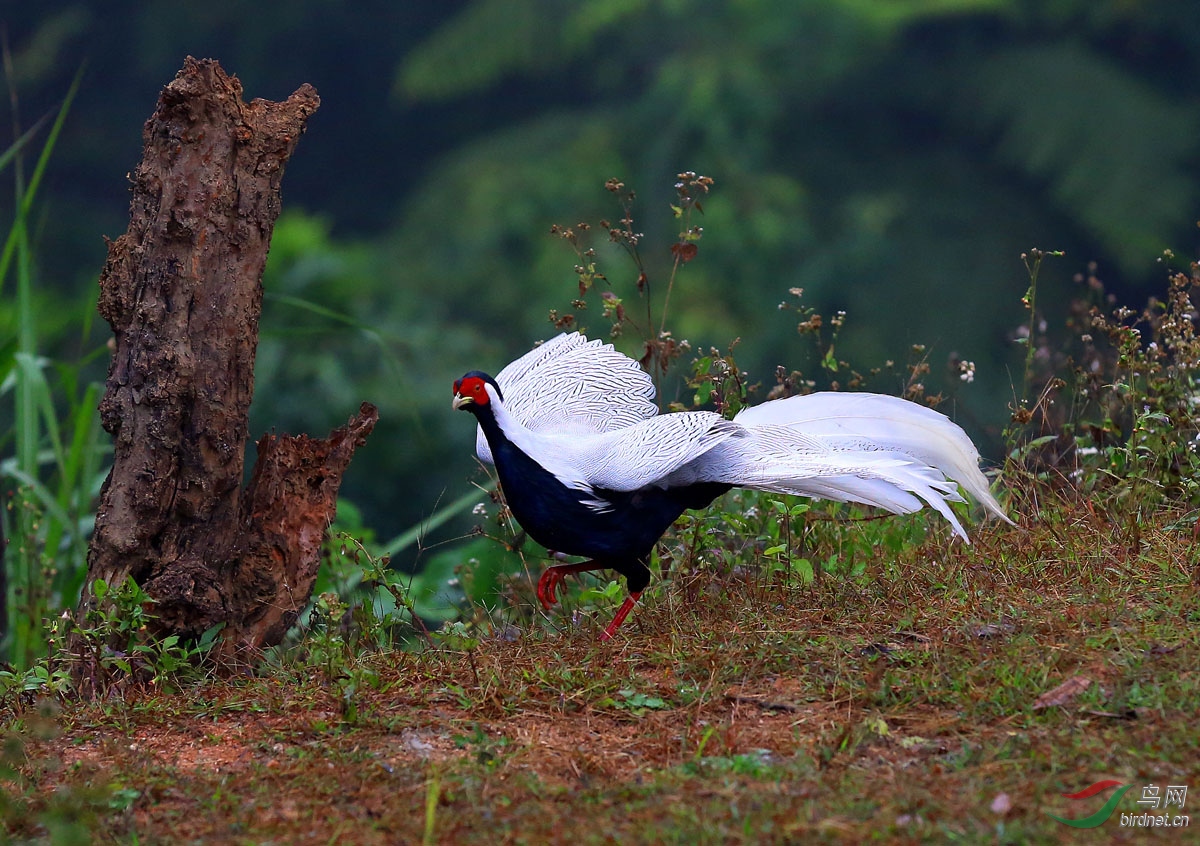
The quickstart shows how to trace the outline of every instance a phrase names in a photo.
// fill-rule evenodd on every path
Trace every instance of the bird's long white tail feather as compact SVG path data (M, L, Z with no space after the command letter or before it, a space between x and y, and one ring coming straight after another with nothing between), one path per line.
M995 515L1008 520L978 466L978 452L964 431L942 414L908 401L886 395L834 392L787 398L748 408L734 418L751 436L729 440L672 476L670 482L718 481L741 487L877 506L896 513L910 513L927 504L944 516L962 539L967 536L948 503L962 501L959 486Z

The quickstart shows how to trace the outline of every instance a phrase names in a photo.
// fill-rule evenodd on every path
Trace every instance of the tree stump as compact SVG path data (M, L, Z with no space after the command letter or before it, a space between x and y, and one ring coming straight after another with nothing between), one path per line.
M115 588L131 576L153 599L154 635L198 636L216 624L225 624L212 653L225 664L237 663L280 641L308 600L317 572L323 535L333 517L342 473L378 418L369 404L325 440L267 434L258 443L258 457L248 487L242 488L262 291L261 278L275 221L281 208L280 185L286 164L320 99L307 83L283 102L243 101L241 84L214 61L188 58L174 80L166 86L143 132L144 156L133 175L129 231L110 244L100 283L99 311L115 333L115 348L100 411L103 426L114 438L113 467L103 487L77 619L82 621L95 602L91 586L99 577Z

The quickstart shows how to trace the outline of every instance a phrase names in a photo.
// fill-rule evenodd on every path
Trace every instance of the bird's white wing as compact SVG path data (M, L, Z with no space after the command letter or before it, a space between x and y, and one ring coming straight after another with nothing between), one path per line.
M525 378L540 365L563 355L588 343L587 339L579 333L564 333L539 344L522 356L507 365L496 375L495 379L505 393L505 402L512 402L507 395L510 388L520 389Z
M743 427L712 412L678 412L647 419L630 427L595 437L589 450L583 457L587 463L584 474L589 487L623 491L631 491L656 484L665 486L667 477L680 468L694 461L731 438L744 437L746 433Z
M711 412L684 412L652 417L622 429L602 433L574 434L568 432L531 430L512 417L505 402L493 400L493 408L499 427L510 441L567 487L577 491L590 492L602 489L626 492L653 485L665 485L667 477L729 439L747 436L744 428ZM602 511L607 505L598 493L594 506Z
M531 431L552 432L582 436L624 429L657 414L654 386L650 378L634 360L599 340L590 340L578 333L557 335L505 367L495 378L502 391L506 408L513 419ZM477 453L482 460L491 462L491 454L481 430L477 434Z

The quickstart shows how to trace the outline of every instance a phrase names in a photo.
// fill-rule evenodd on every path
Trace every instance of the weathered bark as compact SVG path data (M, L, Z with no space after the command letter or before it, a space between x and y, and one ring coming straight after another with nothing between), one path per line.
M326 440L264 436L250 486L241 491L262 295L261 277L280 203L283 169L320 98L305 84L284 102L243 101L241 85L214 61L188 58L176 78L165 87L143 133L144 156L133 175L129 231L111 244L100 280L99 310L115 333L115 349L99 414L114 439L114 465L102 491L79 616L82 620L92 603L91 583L99 577L116 586L130 576L153 598L159 633L200 634L216 623L225 623L216 653L226 659L278 642L308 599L317 570L321 538L333 515L340 479L356 447L371 430L378 415L369 405Z

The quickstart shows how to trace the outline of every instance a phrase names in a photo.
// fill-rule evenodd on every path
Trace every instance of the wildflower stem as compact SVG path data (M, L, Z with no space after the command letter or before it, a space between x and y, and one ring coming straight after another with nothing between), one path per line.
M1038 278L1043 259L1048 256L1064 256L1063 251L1046 251L1035 248L1026 253L1022 253L1021 257L1030 279L1030 285L1023 299L1023 303L1029 311L1028 333L1026 339L1026 351L1022 395L1022 402L1027 405L1029 401L1035 351L1034 344L1034 336L1037 325L1036 299Z

